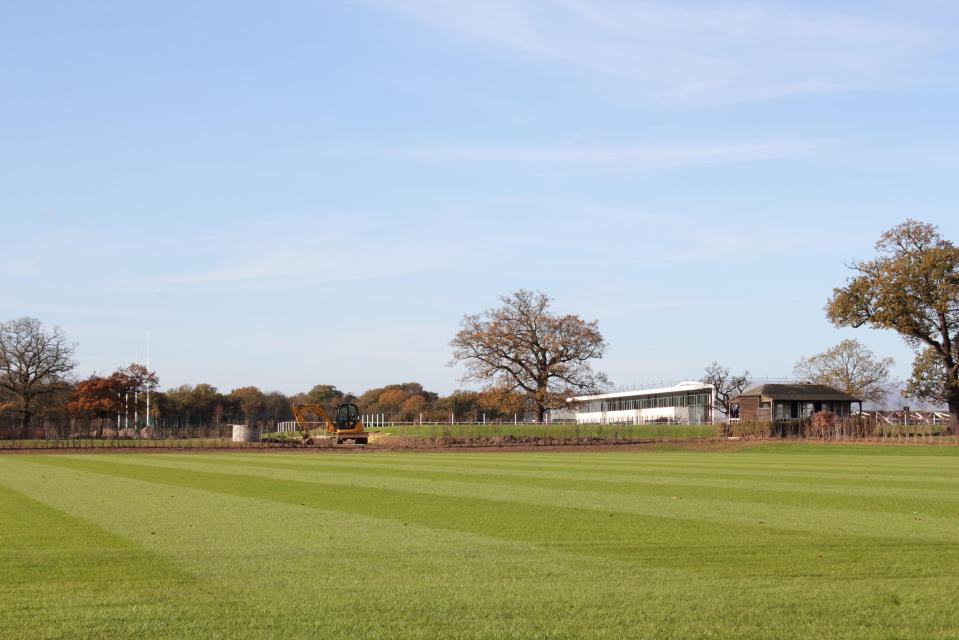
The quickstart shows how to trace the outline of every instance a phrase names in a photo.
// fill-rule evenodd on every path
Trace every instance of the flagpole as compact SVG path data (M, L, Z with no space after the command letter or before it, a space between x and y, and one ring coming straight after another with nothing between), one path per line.
M150 426L150 385L148 380L147 392L146 407L146 425L148 429ZM147 335L147 376L150 372L150 333L148 330Z

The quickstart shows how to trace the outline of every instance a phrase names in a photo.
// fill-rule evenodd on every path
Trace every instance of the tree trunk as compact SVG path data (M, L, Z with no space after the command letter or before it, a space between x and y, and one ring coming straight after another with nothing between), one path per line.
M30 405L29 399L24 399L24 407L22 411L23 420L21 427L22 433L21 438L30 438L30 429L32 418L34 413Z
M545 417L547 409L544 405L537 404L536 410L537 416L537 421L541 423L545 422Z
M947 395L947 400L950 417L950 432L954 435L959 435L959 387L953 387L954 390L951 390Z
M946 364L944 389L950 418L950 432L954 435L959 435L959 366L953 360L947 360Z

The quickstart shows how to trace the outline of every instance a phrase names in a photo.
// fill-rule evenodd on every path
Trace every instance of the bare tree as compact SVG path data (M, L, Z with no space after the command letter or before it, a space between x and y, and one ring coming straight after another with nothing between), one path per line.
M707 367L701 381L705 384L713 385L714 391L714 409L721 411L728 416L730 415L730 403L731 399L741 394L749 383L750 372L746 369L742 374L736 375L731 374L730 369L722 366L716 361Z
M520 290L510 295L499 297L503 305L480 314L466 315L461 322L461 329L449 344L454 348L451 364L463 363L467 369L462 381L476 381L504 392L522 391L529 395L536 409L537 419L542 422L548 409L564 406L568 394L593 392L608 384L605 374L592 371L589 361L603 356L607 345L599 331L597 321L586 322L576 315L554 315L549 312L551 299L543 293Z
M806 381L829 385L865 401L880 402L885 399L892 389L890 371L895 362L893 358L878 359L872 351L855 339L845 339L834 347L815 355L801 358L794 366L794 372L797 377Z
M39 402L45 397L63 390L69 383L69 377L76 365L72 359L75 345L69 343L59 327L46 331L41 322L34 318L25 317L0 324L0 387L11 394L22 417L22 433L28 434L32 417L37 411Z

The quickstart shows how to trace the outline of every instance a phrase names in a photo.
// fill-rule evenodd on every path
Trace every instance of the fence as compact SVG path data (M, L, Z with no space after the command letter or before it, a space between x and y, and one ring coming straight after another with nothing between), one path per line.
M855 415L846 419L820 414L811 419L765 422L732 421L720 424L595 424L553 423L396 422L367 427L372 445L389 447L474 446L512 444L573 444L688 441L731 438L748 440L779 439L934 444L959 444L959 437L942 420L894 424L874 415ZM251 442L233 442L232 425L223 424L193 427L152 427L139 429L79 428L74 423L71 428L48 426L34 428L28 438L21 433L0 429L0 450L21 449L280 449L304 446L299 430L286 425L262 428L262 436Z
M952 430L949 421L935 420L894 423L873 415L860 414L845 418L838 418L827 412L819 412L811 418L799 420L763 421L748 421L732 420L719 428L719 436L747 439L797 439L831 441L851 441L944 444L959 444L959 436Z
M418 422L393 422L377 426L367 425L372 444L401 447L475 445L486 443L574 444L579 443L666 441L716 438L716 428L712 425L611 425L563 423L528 423ZM293 424L278 423L274 426L262 428L259 439L252 442L233 442L232 425L223 424L198 427L155 427L134 429L71 429L50 427L32 429L31 437L0 431L0 449L89 449L93 450L150 449L265 449L302 447L301 431Z
M233 425L221 424L217 425L190 427L172 427L164 428L152 427L117 429L76 430L47 426L34 428L27 435L9 430L0 430L0 450L23 449L184 449L258 448L265 446L259 441L233 442Z

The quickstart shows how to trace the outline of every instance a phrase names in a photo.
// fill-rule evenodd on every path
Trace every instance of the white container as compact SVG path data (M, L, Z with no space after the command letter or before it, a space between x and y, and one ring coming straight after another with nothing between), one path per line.
M256 427L251 427L244 424L233 424L232 427L232 442L257 442L260 438L260 429Z

